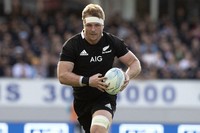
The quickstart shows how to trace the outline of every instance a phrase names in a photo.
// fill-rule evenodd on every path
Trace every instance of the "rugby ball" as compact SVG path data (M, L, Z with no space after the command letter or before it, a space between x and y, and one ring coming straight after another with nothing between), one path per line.
M122 85L124 84L125 78L124 72L119 68L114 67L114 68L109 69L106 73L104 77L108 78L105 80L105 83L109 85L107 89L106 91L105 89L106 92L112 95L116 95L120 90Z

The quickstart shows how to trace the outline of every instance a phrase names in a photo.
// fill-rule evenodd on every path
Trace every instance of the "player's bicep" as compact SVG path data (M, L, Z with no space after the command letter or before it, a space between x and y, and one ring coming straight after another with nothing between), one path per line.
M120 57L119 60L128 67L134 62L138 60L136 56L130 51L129 52L125 54L125 55Z
M74 63L73 62L65 61L60 61L58 62L57 71L58 77L62 77L60 76L64 75L69 72L73 72L72 71L74 67Z

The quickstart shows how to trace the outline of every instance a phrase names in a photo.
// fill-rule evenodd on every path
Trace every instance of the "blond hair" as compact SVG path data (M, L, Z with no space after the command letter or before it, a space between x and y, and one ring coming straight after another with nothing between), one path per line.
M89 4L83 9L82 14L82 19L83 21L86 17L91 16L100 18L104 20L105 20L105 14L103 10L100 5L96 4Z

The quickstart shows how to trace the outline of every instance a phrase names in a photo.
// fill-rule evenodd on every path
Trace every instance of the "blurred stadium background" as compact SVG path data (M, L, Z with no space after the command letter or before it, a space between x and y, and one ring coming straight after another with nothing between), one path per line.
M118 107L110 133L200 133L200 22L200 0L91 0L5 0L0 0L0 133L80 133L75 121L72 117L73 113L71 110L72 94L70 87L60 85L56 78L56 67L58 60L58 56L63 43L74 34L80 32L82 28L81 12L85 5L89 3L98 3L104 8L106 15L106 19L105 30L114 34L124 39L130 49L137 55L141 62L143 70L139 77L131 82L125 91L119 94L118 103ZM115 65L124 69L126 68L116 59Z

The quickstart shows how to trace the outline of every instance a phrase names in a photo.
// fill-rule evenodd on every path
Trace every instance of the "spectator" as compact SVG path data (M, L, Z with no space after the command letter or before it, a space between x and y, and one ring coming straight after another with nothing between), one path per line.
M186 12L183 12L180 8L177 13L178 18L175 23L166 16L162 17L156 22L151 22L149 15L143 19L137 19L129 21L124 20L120 13L117 13L110 17L108 21L105 24L105 30L123 38L128 46L136 55L142 61L143 69L142 73L140 74L140 78L167 79L165 78L180 79L199 79L200 61L200 22L198 21L192 22L183 17ZM29 72L30 73L24 77L29 78L36 78L38 77L47 78L56 76L56 67L58 59L59 51L61 49L63 42L82 29L82 22L77 15L77 13L70 12L66 13L66 11L60 10L51 14L41 11L35 14L29 11L18 9L17 12L4 16L0 22L0 77L20 77L18 72L18 76L16 76L16 69L25 65ZM19 48L19 47L23 49L23 53L26 58L23 62L15 57L19 56L14 51ZM125 67L118 61L116 61L115 65L121 67Z

